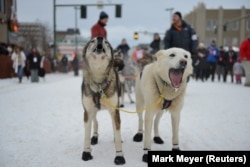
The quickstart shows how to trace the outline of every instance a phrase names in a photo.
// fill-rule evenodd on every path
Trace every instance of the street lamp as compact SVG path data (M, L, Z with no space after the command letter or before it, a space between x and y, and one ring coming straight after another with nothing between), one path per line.
M170 25L171 27L172 19L172 13L174 9L175 8L166 8L165 10L170 12Z
M75 8L75 34L74 32L75 36L75 52L77 55L78 47L78 41L77 37L78 33L77 29L78 27L77 11L79 9L76 5L74 8Z

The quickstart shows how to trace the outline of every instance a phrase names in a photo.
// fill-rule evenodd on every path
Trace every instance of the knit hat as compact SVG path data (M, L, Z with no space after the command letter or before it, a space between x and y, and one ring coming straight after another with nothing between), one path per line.
M106 18L108 18L108 14L103 11L100 13L99 19L101 19L99 20Z
M200 43L199 44L198 48L201 48L199 49L204 48L205 48L204 42L203 44L202 42Z
M179 17L181 20L182 18L182 14L178 11L173 14L180 16Z

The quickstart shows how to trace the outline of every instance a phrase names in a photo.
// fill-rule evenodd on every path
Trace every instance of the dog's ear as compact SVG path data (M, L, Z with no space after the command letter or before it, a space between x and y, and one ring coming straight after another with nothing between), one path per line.
M86 55L87 49L90 43L90 42L91 41L87 42L83 49L83 53L82 56L83 60L85 63L86 67L90 66L89 65L87 60L86 59Z
M110 43L107 41L108 44L111 52L111 59L107 69L108 69L108 70L112 68L114 63L114 51Z
M121 49L120 49L117 50L119 55L121 53Z
M155 55L156 59L158 60L163 56L164 56L166 51L164 50L159 50Z
M114 52L113 48L109 42L108 41L109 48L110 46L111 51L112 59L113 57Z
M90 42L91 41L87 42L83 49L83 53L82 56L84 57L82 57L85 61L87 49L90 43Z

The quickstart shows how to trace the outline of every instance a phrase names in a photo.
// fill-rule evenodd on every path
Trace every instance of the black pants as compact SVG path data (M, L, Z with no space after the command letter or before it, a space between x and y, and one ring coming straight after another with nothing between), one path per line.
M216 68L216 63L209 62L209 75L211 76L211 80L214 81L214 79Z
M208 75L206 73L206 69L204 68L197 68L196 75L196 80L201 79L203 82L206 77Z
M230 73L231 79L232 84L234 81L233 68L234 67L225 67L223 81L226 82L227 81L227 77L228 73Z

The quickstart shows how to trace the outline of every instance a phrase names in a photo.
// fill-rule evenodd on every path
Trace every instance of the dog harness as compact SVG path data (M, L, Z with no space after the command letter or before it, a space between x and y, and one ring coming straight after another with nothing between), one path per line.
M163 103L162 110L169 108L171 105L172 101L164 99Z
M94 85L98 88L95 91L91 89L90 84L91 83L85 82L82 86L82 87L86 96L92 97L94 103L96 108L100 109L101 107L101 99L103 95L109 97L114 94L117 90L118 96L120 96L120 87L118 77L118 75L116 71L114 71L115 77L116 78L109 77L112 75L108 75L108 77L104 79L105 80L101 83L98 83L92 80L93 85ZM119 98L118 100L118 107L119 105ZM111 89L112 91L109 90ZM116 83L115 81L116 79ZM113 88L114 86L114 90Z
M100 109L101 107L100 98L101 100L101 95L106 92L110 85L111 81L106 81L106 85L103 89L99 88L101 89L97 92L93 92L90 88L92 94L93 100L94 103L97 108Z
M163 99L162 110L169 108L171 106L172 100L166 100L165 98ZM143 72L142 70L140 73L140 79L141 79ZM159 93L160 93L159 87L158 86L156 82L156 84L157 88ZM166 85L167 83L166 82L162 80L163 84Z

